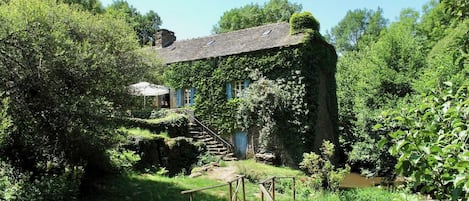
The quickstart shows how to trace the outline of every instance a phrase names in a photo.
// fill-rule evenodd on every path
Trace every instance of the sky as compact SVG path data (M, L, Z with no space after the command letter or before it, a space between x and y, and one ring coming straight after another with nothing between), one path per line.
M142 14L144 14L151 10L155 11L161 18L163 23L161 27L175 32L177 40L181 40L206 36L211 35L212 28L218 21L224 12L234 8L238 8L251 3L263 5L269 0L127 0L127 2L135 8ZM349 10L361 9L365 8L375 10L379 7L383 9L383 16L391 22L397 20L401 9L410 8L421 12L422 6L431 0L288 0L292 3L302 4L303 11L309 11L320 23L320 32L324 34L341 21ZM114 0L101 0L104 6L111 4Z

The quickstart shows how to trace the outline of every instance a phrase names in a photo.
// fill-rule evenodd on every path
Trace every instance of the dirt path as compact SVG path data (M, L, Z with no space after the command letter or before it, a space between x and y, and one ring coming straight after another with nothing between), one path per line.
M204 177L217 180L226 182L227 181L234 179L238 174L236 174L236 170L237 170L236 166L232 164L227 164L227 166L225 167L215 167L211 170L206 172L206 174Z

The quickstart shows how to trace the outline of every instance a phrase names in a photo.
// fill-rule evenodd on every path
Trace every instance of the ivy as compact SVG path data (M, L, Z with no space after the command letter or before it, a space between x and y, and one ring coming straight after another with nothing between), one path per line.
M226 83L249 79L253 84L262 77L275 83L284 93L285 99L288 103L288 107L284 108L276 122L279 129L271 130L280 140L287 150L291 149L290 155L295 155L291 164L298 164L301 159L302 152L313 150L316 120L318 116L319 80L323 79L327 80L328 106L332 116L336 116L337 106L335 92L335 67L337 59L334 48L325 42L317 31L311 31L305 34L304 43L298 45L223 57L213 58L196 61L176 63L171 65L165 74L166 81L172 88L184 88L195 87L197 91L195 97L195 113L202 121L218 131L223 135L228 136L237 131L246 129L246 125L258 125L254 118L247 118L243 121L238 122L236 114L244 100L236 98L228 101L226 94ZM271 118L269 113L263 113L259 118ZM259 102L259 104L270 104L265 102ZM258 105L250 109L262 107ZM269 144L267 141L260 144ZM333 125L337 125L334 119Z
M290 29L291 34L295 34L298 33L303 32L307 29L311 29L315 31L319 31L320 27L320 22L319 24L318 20L313 17L312 13L308 12L303 12L301 13L294 13L290 19Z

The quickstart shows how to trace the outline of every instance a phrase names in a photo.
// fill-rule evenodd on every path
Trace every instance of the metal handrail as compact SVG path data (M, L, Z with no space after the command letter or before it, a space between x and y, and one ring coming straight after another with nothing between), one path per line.
M219 136L219 134L215 133L215 132L205 125L200 121L193 115L186 111L186 114L190 116L198 125L202 126L203 129L208 131L208 134L215 138L217 141L223 143L228 148L230 152L233 152L233 145L232 145L228 142Z

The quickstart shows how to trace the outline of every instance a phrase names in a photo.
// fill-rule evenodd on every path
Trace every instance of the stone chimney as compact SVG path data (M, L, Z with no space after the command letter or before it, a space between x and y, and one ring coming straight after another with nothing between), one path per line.
M160 29L156 31L155 36L155 46L158 48L163 48L169 46L175 41L176 41L176 37L173 32L166 29Z

